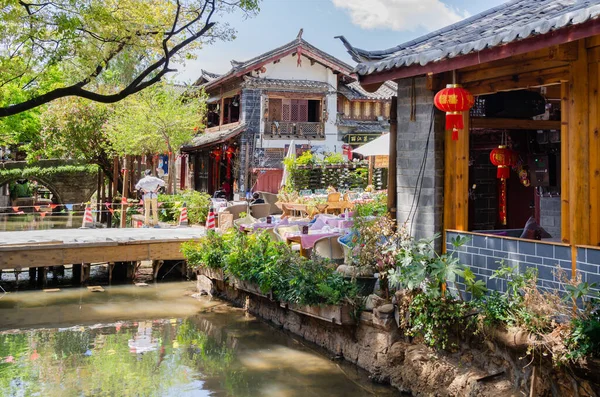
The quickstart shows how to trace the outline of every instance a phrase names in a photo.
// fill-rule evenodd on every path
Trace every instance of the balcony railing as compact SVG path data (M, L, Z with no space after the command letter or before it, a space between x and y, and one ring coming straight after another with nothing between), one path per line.
M304 137L314 139L324 138L324 124L321 122L290 122L272 121L267 124L265 132L266 136L274 138L285 138L294 137L299 138Z

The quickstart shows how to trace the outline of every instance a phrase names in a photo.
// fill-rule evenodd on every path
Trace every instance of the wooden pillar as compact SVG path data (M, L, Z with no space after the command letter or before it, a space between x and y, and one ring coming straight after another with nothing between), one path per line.
M570 243L571 239L570 222L570 206L569 191L570 187L569 150L569 99L570 101L569 83L565 82L561 84L561 238L563 242Z
M388 211L394 220L396 219L397 197L396 185L397 181L397 96L392 97L389 117L390 119L389 148L388 182L387 195L388 195L387 200Z
M447 229L466 231L468 228L468 210L469 174L469 125L470 118L468 112L464 112L463 118L464 122L464 129L459 132L459 139L455 141L451 139L451 131L446 131L444 139L445 146L444 183L444 209L443 218L444 228L443 235Z
M124 172L123 179L123 187L121 207L121 212L120 227L125 229L126 225L126 213L127 207L126 200L128 196L128 192L129 172ZM128 164L130 159L128 155L124 158L123 169L127 170Z
M119 163L119 159L116 155L113 160L113 183L112 196L113 198L117 196L118 192L119 179L120 175Z
M223 125L224 113L224 105L223 90L223 86L221 86L220 89L220 97L221 95L220 102L220 113L219 126L221 126Z
M106 209L104 204L106 201L106 190L107 180L105 175L103 171L99 171L102 173L101 186L101 192L99 196L99 204L98 209L101 215L100 220L100 222L105 222L107 218L107 209Z
M588 129L589 141L588 151L590 184L589 188L590 198L590 212L589 216L590 224L590 239L588 243L593 246L600 246L600 97L599 92L600 76L600 62L594 60L588 64L588 83L590 107L589 110L589 125Z
M587 54L583 39L579 44L579 50L578 59L570 63L570 75L568 103L569 107L567 131L568 156L569 190L568 188L570 229L570 244L585 245L590 244L590 165L589 152L590 148L589 113L590 109L589 102L588 71Z

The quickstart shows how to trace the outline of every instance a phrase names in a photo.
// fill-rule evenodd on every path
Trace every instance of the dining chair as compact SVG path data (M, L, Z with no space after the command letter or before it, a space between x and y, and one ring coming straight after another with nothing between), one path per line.
M328 236L320 238L316 241L314 245L313 250L314 255L319 257L328 259L337 265L344 263L345 257L344 250L342 246L338 240L338 236Z
M271 205L266 203L262 204L258 204L250 205L250 215L255 218L261 218L269 216L271 211Z

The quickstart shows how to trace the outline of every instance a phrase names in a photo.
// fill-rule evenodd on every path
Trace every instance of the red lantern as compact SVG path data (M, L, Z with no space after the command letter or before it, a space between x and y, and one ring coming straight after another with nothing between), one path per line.
M510 176L510 168L518 163L518 154L504 145L501 145L497 148L492 150L490 154L490 159L493 164L498 167L497 178L500 179L499 192L499 207L498 214L499 222L502 226L507 224L507 194L506 181Z
M233 147L229 146L226 150L225 152L227 160L226 177L227 180L230 180L231 176L231 160L235 151L235 149Z
M490 160L492 164L498 167L497 176L498 179L508 179L510 176L510 167L516 164L518 159L518 155L512 150L501 144L498 148L492 150L490 154Z
M469 110L474 104L474 96L458 84L448 84L446 88L438 92L434 99L435 106L440 110L446 112L446 129L452 128L453 132L452 137L453 140L458 140L458 130L464 129L463 112Z
M219 161L221 156L221 150L219 149L214 149L211 153L212 156L215 157L216 161Z

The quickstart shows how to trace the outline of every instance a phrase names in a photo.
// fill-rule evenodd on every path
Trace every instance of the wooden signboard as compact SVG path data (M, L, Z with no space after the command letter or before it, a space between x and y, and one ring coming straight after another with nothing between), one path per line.
M389 164L389 156L385 155L377 155L379 156L375 156L375 161L374 168L388 168Z

